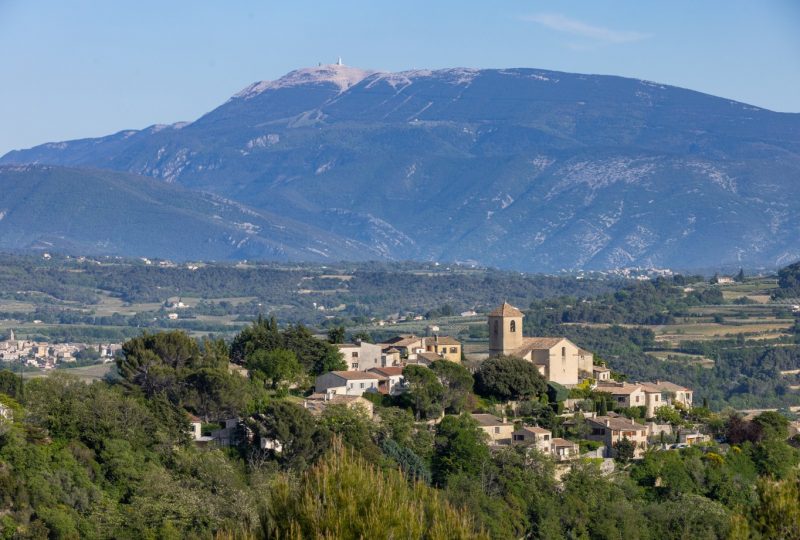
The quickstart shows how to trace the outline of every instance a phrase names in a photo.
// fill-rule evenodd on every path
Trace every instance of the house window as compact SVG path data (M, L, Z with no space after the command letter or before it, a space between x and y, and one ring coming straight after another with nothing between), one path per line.
M351 365L351 369L356 370L358 369L359 364L357 363L352 363Z
M655 395L655 401L659 401L660 396L659 395Z
M523 435L519 435L515 434L513 436L513 440L517 441L521 441L524 440L524 436Z
M498 335L499 331L499 323L498 321L494 321L494 326L493 331L495 335Z
M353 351L355 352L352 352L352 357L354 358L358 358L359 354L357 351Z
M561 352L562 357L565 357L566 355L566 347L562 347Z
M360 383L360 388L363 388L361 389L365 388L365 383L361 382L363 383Z
M450 349L450 353L454 353L453 354L457 353L457 348L455 347L451 347Z
M510 322L510 332L516 332L516 321L512 320Z
M550 436L546 434L543 436L543 440L546 441L550 440Z
M494 432L495 434L499 434L500 432L500 428L498 427L494 427Z
M641 402L640 401L640 396L636 396L635 401L637 403Z

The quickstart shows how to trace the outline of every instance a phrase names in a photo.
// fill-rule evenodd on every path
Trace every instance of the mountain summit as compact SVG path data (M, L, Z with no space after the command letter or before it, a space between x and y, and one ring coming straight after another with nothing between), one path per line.
M253 83L217 108L188 125L158 126L92 139L52 143L4 155L0 164L36 163L109 169L148 176L195 190L209 192L364 247L379 258L466 261L526 270L593 269L635 265L701 269L726 265L775 266L800 257L800 115L778 113L710 95L643 80L527 69L469 69L417 70L395 73L365 70L334 64L296 70L275 81Z
M340 91L344 91L375 72L374 71L355 68L338 63L334 64L320 65L316 67L299 69L291 72L275 81L261 81L252 84L236 94L234 98L250 99L266 91L308 85L332 84L338 87Z

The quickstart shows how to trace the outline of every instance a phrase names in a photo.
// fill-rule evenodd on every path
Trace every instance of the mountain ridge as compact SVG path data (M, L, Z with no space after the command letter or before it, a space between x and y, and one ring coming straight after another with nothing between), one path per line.
M54 143L5 154L0 163L50 163L68 166L105 168L154 177L195 190L210 192L362 244L382 258L463 261L523 270L600 269L621 266L713 267L719 265L777 266L800 255L800 114L779 113L677 87L622 77L584 75L525 68L485 70L458 68L390 73L327 65L297 70L277 80L255 82L218 107L191 123L126 131L102 138Z
M0 249L13 250L53 251L83 255L113 255L170 258L179 260L264 258L274 260L314 260L318 262L335 260L332 249L355 259L371 258L369 248L310 227L248 208L240 203L212 194L205 194L166 184L155 179L99 169L78 169L47 165L6 166L0 168Z

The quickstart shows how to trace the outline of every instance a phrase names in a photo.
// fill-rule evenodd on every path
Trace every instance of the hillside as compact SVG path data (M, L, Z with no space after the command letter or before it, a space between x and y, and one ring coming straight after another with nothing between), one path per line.
M276 81L255 83L194 122L122 132L104 138L52 143L5 155L0 163L44 163L105 168L150 176L193 189L207 191L369 246L374 258L465 261L525 270L594 269L635 265L698 268L777 266L800 257L800 115L773 112L705 94L641 80L525 69L487 70L455 69L386 73L329 65L295 71Z
M239 259L258 258L278 260L329 260L332 255L355 259L369 256L369 250L312 227L248 208L215 195L204 194L145 177L102 170L77 169L51 166L2 166L0 170L0 250L49 250L67 253L142 256L181 259Z

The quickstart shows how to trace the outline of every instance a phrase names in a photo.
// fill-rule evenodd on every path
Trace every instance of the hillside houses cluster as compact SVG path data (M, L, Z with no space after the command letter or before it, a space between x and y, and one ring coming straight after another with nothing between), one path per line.
M76 354L91 347L97 350L100 360L110 363L121 348L121 344L109 344L91 345L83 343L49 343L16 338L15 333L11 330L8 339L0 341L0 362L22 362L29 366L47 370L55 368L57 364L76 362Z
M607 367L594 364L594 354L579 347L564 337L523 337L523 312L505 302L488 315L490 356L506 355L518 357L531 362L548 382L571 388L588 382L593 390L607 394L618 408L643 407L645 418L653 418L659 407L666 406L692 408L692 390L666 381L644 382L617 382ZM330 404L366 405L371 415L372 403L362 397L372 392L396 397L407 390L402 371L408 365L428 366L436 360L462 361L462 344L450 336L426 336L402 335L377 344L362 342L337 345L347 366L347 370L327 372L317 377L314 393L305 400L305 407L317 414ZM488 414L473 414L473 418L486 433L491 446L524 445L536 448L560 461L576 458L580 453L577 443L554 437L550 431L539 426L527 426ZM611 412L601 415L586 411L582 417L587 440L600 442L602 446L596 457L614 457L616 443L626 438L635 444L635 457L640 456L652 441L668 428L654 423L643 424ZM690 443L702 440L683 437ZM573 411L567 410L563 416L571 417Z

